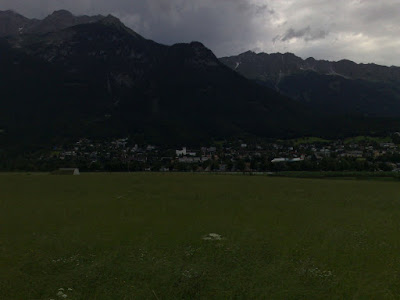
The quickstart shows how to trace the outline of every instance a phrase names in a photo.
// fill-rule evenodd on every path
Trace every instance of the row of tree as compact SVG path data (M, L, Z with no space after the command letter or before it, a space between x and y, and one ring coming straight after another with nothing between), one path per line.
M327 157L320 160L306 160L298 162L291 162L271 163L270 157L256 157L245 159L238 159L234 161L230 159L220 160L210 160L199 163L182 163L177 161L163 162L156 160L149 160L145 162L122 160L115 159L103 162L99 161L95 162L91 162L84 160L69 160L49 159L43 160L32 157L20 156L12 159L0 153L0 171L38 171L49 172L64 167L76 167L83 171L129 172L143 171L147 170L156 171L165 170L186 172L197 171L215 171L260 172L301 171L391 171L397 166L393 163L400 163L400 154L396 154L383 156L378 159L337 158Z

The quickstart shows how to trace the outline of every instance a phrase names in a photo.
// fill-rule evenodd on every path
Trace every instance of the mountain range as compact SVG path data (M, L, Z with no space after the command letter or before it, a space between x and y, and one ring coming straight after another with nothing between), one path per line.
M101 137L135 135L143 135L149 140L162 143L196 142L243 135L268 136L290 136L312 129L310 111L301 104L281 95L277 92L246 79L220 62L211 51L198 42L165 46L144 38L127 27L112 15L100 19L54 31L35 33L10 34L1 39L0 50L3 54L0 58L0 88L1 94L0 127L8 138L8 143L15 141L34 141L40 143L62 137L69 138L84 136L97 136Z
M76 25L96 22L104 18L104 16L74 16L71 12L64 10L60 10L56 11L42 20L32 19L27 18L13 11L9 10L7 11L0 11L0 37L9 36L16 36L26 34L43 34L57 31Z
M283 54L279 53L271 54L248 51L237 56L226 57L219 59L226 65L248 78L274 89L291 98L307 104L312 107L329 114L346 114L353 113L373 117L400 117L400 68L380 66L375 64L357 64L348 60L343 60L335 62L310 58L304 60L290 53Z
M0 141L4 147L13 147L21 149L48 144L56 141L84 137L107 138L117 136L128 136L141 137L148 141L165 144L200 143L213 139L242 137L285 138L303 135L357 134L400 127L397 119L380 117L394 117L397 113L376 114L373 118L359 109L343 109L339 106L334 115L318 97L326 92L323 85L328 83L333 90L340 94L346 84L355 82L366 89L364 93L371 95L371 89L380 93L380 85L396 87L396 68L391 77L382 72L380 79L375 81L367 71L347 71L360 76L351 78L348 73L329 74L324 71L316 71L309 67L296 67L294 61L301 61L293 55L260 55L249 52L235 57L218 59L212 52L199 42L166 46L147 39L127 27L118 19L112 16L77 17L66 11L57 11L43 20L28 19L14 12L0 12L0 133ZM269 57L270 65L266 63L262 65L257 61L260 56ZM308 99L302 89L311 82L317 85L310 85ZM365 110L369 112L375 103L370 106L367 100ZM399 101L393 101L392 112ZM315 60L314 69L319 65ZM312 81L307 76L316 77Z

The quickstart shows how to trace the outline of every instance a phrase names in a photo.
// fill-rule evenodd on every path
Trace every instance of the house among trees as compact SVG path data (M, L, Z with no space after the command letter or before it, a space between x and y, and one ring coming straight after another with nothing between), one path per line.
M185 156L187 153L186 147L183 147L182 150L176 150L176 156Z
M80 175L80 172L78 168L61 168L58 170L53 172L52 174L57 175Z

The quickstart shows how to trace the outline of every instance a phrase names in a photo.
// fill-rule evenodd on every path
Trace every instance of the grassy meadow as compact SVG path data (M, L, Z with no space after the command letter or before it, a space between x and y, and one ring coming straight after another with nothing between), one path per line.
M59 176L43 174L0 174L0 299L261 299L400 299L400 183L395 181L284 178L257 176L183 174L102 174Z

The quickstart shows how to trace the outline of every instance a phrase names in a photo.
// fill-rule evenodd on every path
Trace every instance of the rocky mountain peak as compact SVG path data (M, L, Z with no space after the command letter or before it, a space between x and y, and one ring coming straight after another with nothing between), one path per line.
M118 30L121 30L126 32L130 34L130 35L140 39L144 39L141 36L131 29L125 26L122 21L118 18L110 14L106 16L99 20L99 23L103 24L103 25L112 27Z
M392 68L371 64L358 64L352 61L345 59L338 61L317 60L311 57L304 60L292 53L284 53L286 54L277 53L265 54L267 53L254 54L250 50L237 56L225 57L220 59L223 63L247 77L252 79L263 80L266 78L274 80L278 80L283 72L288 75L305 71L313 71L323 75L332 75L355 79L370 80L375 81L400 82L400 68Z
M124 26L124 24L116 17L110 14L100 21L100 22L107 25L120 26Z
M66 10L57 10L55 11L50 15L47 17L74 17L74 15L70 12Z
M19 14L12 10L7 10L3 11L0 11L0 15L4 15L13 16L19 15Z
M11 10L6 10L8 11L0 11L0 37L5 36L13 36L17 35L22 34L25 28L31 26L37 22L37 20L31 20Z
M189 44L194 48L206 48L201 42L195 41L193 41Z
M244 57L252 57L258 54L256 54L256 53L250 50L248 51L247 51L239 55L239 56Z
M15 36L23 34L41 34L58 31L76 25L96 22L104 18L103 16L95 16L91 17L87 16L75 16L70 12L66 10L57 10L42 20L32 19L27 18L13 11L10 10L6 11L0 11L0 36Z

